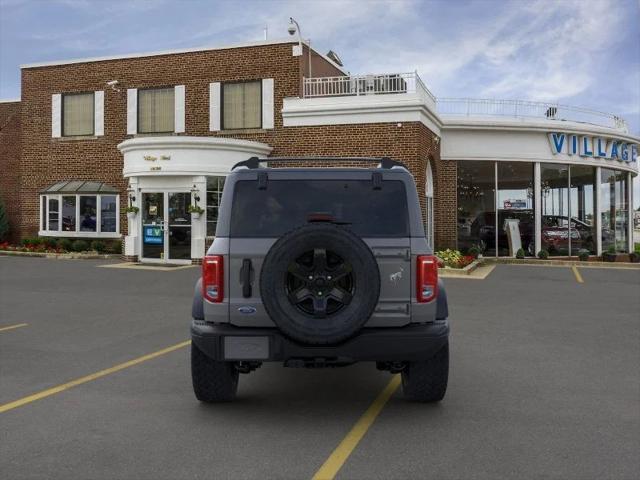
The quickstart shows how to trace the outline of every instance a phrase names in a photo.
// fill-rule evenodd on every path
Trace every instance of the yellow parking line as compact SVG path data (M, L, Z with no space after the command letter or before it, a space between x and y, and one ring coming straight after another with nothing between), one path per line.
M190 344L192 342L189 340L137 358L117 365L107 369L73 380L69 382L5 404L0 405L0 413L8 411L47 397L88 382L133 366L179 349Z
M316 473L311 480L332 480L341 468L373 423L387 402L400 385L400 374L394 376L387 386L378 396L367 410L352 428L342 441Z
M3 327L0 328L0 332L14 329L24 327L29 325L26 323L22 323L20 324L19 324Z
M584 283L584 282L583 278L575 265L571 267L575 277L578 283Z

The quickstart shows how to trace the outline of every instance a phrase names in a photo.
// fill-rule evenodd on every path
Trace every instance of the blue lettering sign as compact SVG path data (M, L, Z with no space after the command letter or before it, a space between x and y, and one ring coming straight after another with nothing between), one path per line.
M618 146L618 142L614 140L612 140L611 143L611 154L610 152L609 158L614 159L619 159Z
M631 162L637 162L638 150L638 146L635 144L634 143L631 147Z
M578 136L576 135L570 135L571 141L569 145L569 155L577 155L578 153Z
M595 156L600 157L606 157L607 152L606 151L606 141L602 138L597 138L596 143L597 144Z
M628 148L628 144L626 143L622 143L621 145L620 152L621 150L620 160L627 162L629 161Z
M145 244L158 245L163 245L163 231L161 227L155 226L144 226L144 231L143 240Z
M549 136L551 140L552 149L552 153L555 154L561 153L562 151L565 139L565 134L561 133L551 133Z
M580 156L593 156L591 137L586 136L582 136L584 137L581 137L580 150Z

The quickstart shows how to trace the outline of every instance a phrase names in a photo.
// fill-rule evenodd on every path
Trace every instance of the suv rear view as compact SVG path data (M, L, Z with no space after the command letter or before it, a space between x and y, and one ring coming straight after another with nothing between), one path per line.
M304 162L304 159L251 159L236 165L226 181L220 208L216 237L203 261L202 276L197 285L192 308L192 378L196 397L205 402L228 401L235 397L240 373L248 373L267 361L276 361L290 367L344 366L359 361L375 361L379 369L401 372L405 396L420 401L440 401L446 392L448 373L448 328L446 295L437 275L437 263L424 237L421 211L413 177L399 163L386 159L365 159L380 163L380 168L260 168L260 162Z

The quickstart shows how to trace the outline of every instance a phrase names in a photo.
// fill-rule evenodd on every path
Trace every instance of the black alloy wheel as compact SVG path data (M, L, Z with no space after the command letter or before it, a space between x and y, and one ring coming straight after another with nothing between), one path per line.
M289 301L299 310L305 314L318 318L323 318L338 312L352 301L355 290L355 285L351 265L337 254L324 248L316 248L312 251L308 251L294 260L288 267L286 283Z

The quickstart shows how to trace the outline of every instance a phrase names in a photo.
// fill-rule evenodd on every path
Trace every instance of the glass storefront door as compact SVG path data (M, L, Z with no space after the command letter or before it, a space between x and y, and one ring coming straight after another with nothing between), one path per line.
M191 197L190 193L178 192L171 192L166 195L168 195L168 248L167 258L175 260L191 260L191 215L187 210L191 202Z
M191 200L190 193L184 192L143 192L142 197L142 250L141 260L154 262L191 261L191 216L187 210Z

